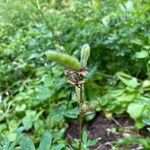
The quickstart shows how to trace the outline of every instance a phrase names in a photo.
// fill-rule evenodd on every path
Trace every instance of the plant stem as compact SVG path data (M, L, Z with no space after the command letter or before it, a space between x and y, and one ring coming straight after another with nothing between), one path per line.
M79 108L80 112L79 117L79 150L81 150L82 141L83 127L83 120L82 111L83 97L83 85L81 84L79 88L80 88L80 92L79 103Z

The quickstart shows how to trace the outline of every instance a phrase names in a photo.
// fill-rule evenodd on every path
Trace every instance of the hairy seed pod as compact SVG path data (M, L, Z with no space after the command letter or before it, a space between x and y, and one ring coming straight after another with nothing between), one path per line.
M87 66L87 62L90 55L90 48L88 44L84 44L86 45L83 45L81 52L81 68L85 68Z
M59 63L66 66L71 69L77 71L79 71L81 69L81 65L78 59L74 57L67 54L61 52L57 52L49 50L45 53L49 60Z

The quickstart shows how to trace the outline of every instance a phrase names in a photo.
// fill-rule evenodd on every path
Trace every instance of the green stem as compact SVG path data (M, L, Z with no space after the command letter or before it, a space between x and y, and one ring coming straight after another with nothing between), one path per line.
M82 139L83 129L83 120L82 111L83 97L83 85L81 84L79 88L80 88L80 92L79 103L79 108L80 112L79 117L79 150L81 150L82 146L81 148L82 143Z

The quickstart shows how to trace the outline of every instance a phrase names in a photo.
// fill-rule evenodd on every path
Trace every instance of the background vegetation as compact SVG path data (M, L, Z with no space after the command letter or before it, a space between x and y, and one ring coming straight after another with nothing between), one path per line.
M118 115L128 113L135 122L137 129L150 126L150 53L150 32L149 28L150 24L150 4L149 0L107 0L103 1L97 0L27 0L1 0L0 3L0 99L0 128L1 148L6 146L14 148L19 141L18 137L24 136L28 137L34 141L37 148L43 132L47 130L51 132L52 142L53 147L50 149L57 149L65 147L66 143L64 136L65 129L68 125L68 121L77 118L79 113L78 108L70 96L70 92L73 88L67 83L67 79L64 76L64 68L53 63L49 63L43 53L49 49L63 51L72 55L79 57L81 46L87 42L91 48L91 54L89 62L89 73L85 87L87 101L98 101L98 112L100 110Z

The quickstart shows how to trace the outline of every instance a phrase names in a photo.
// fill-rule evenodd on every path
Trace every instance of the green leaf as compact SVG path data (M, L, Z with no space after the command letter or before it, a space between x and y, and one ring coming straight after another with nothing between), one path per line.
M117 97L116 96L117 101L124 102L122 103L133 101L137 96L137 92L131 92L133 93L126 92L128 93L123 93L123 94Z
M29 138L25 137L24 137L21 142L20 144L21 146L21 150L35 150L35 147L33 143Z
M70 110L67 110L64 115L67 117L72 118L74 119L78 117L79 113L79 111L78 107L76 107Z
M132 88L136 88L139 84L137 78L135 78L126 74L122 72L119 72L116 74L119 79L127 86Z
M23 105L17 105L15 109L17 112L20 112L25 110L26 108L26 104L21 104Z
M150 128L148 128L147 129L150 133Z
M136 103L133 103L129 104L129 105L127 109L127 111L133 119L138 119L141 115L145 107L145 105Z
M32 127L34 121L36 120L38 116L37 116L35 111L30 110L26 110L26 115L22 120L23 125L24 129L28 130L29 129Z
M125 5L127 10L129 11L133 9L133 2L131 1L127 1Z
M54 147L53 146L53 150L61 150L66 146L64 144L60 144Z
M8 139L9 138L4 137L1 142L2 148L2 150L9 150L10 142Z
M87 145L90 146L95 145L99 140L100 139L96 139L94 140L88 140Z
M140 121L136 121L135 124L138 129L140 129L144 127L144 124Z
M136 52L135 57L135 58L140 59L146 58L150 55L149 54L148 52L143 50L144 51Z
M135 44L140 46L143 45L143 41L140 39L134 39L130 41Z
M129 82L129 86L133 88L136 88L139 84L137 80L137 78L132 78Z
M50 97L52 96L54 87L51 86L51 89L47 88L49 87L44 86L40 86L36 88L36 93L37 93L36 97L38 101L42 102L46 100Z
M142 122L146 125L150 126L150 119L143 119Z
M43 134L42 139L40 143L39 150L50 150L52 139L52 138L51 134L47 131L46 130Z
M84 130L82 137L83 143L85 143L86 145L88 138L88 133L85 131Z

